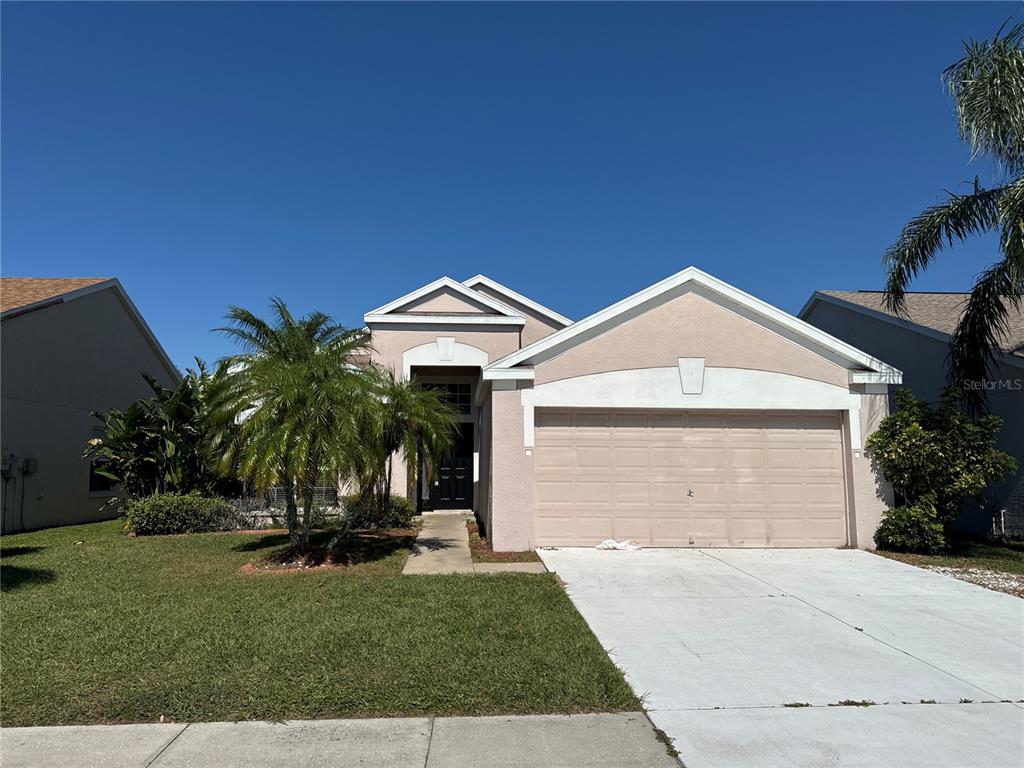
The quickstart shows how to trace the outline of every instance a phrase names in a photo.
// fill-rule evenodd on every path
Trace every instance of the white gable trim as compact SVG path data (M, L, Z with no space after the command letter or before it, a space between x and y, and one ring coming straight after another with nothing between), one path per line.
M435 291L446 288L477 304L481 304L495 311L498 315L523 319L521 315L509 307L494 299L469 288L449 277L444 276L405 295L367 313L364 317L364 322L371 322L367 318L374 316L385 315L393 313L401 307Z
M444 326L451 325L488 325L521 326L525 325L525 318L486 314L468 315L417 314L388 313L390 314L370 314L364 315L364 321L367 325L378 324L408 324Z
M489 368L507 368L527 362L534 363L547 352L546 360L644 311L643 305L672 290L690 285L703 289L702 294L721 299L739 314L785 337L809 347L815 351L848 367L856 367L887 374L894 378L902 377L898 370L809 324L692 266L669 277L491 364Z
M565 326L571 325L573 321L568 318L489 278L481 273L464 281L464 285L471 288L479 285L483 285L531 309L540 314Z

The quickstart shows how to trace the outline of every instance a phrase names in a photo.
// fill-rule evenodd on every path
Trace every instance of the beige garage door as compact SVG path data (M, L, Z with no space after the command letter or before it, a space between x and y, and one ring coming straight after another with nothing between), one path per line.
M839 414L827 412L692 412L538 409L535 415L536 531L538 546L589 546L606 539L632 539L649 546L833 547L846 545L847 535L843 450Z

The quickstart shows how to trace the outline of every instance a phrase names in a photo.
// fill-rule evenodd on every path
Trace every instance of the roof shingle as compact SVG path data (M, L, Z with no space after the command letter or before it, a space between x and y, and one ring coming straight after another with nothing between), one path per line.
M9 311L50 299L56 299L62 295L110 280L112 278L17 278L5 277L0 279L0 312L5 313Z
M909 292L905 295L906 309L902 319L947 334L953 333L971 294L965 293L943 293ZM884 291L849 291L821 290L821 294L839 299L894 317L900 317L886 308L884 302ZM1024 355L1024 313L1010 307L1008 316L1009 332L1002 346L1004 351L1018 355Z

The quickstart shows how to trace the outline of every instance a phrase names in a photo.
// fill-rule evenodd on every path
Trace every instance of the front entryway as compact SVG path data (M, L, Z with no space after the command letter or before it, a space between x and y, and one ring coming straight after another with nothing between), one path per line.
M436 510L457 509L467 510L472 508L473 498L473 425L469 423L460 423L457 428L452 451L442 459L431 482L429 490L429 499L430 509Z

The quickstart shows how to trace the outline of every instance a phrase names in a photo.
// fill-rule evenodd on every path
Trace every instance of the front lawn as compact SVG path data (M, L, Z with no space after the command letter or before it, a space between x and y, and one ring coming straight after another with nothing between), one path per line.
M952 544L950 552L938 555L922 555L877 551L877 554L916 566L934 570L993 589L1024 597L1024 544L1018 543L999 544L959 539Z
M246 563L266 561L285 541L281 534L224 534L135 538L121 536L115 521L3 537L1 554L0 662L4 676L0 720L3 726L125 722L237 720L374 716L576 712L634 710L640 705L552 575L399 576L407 555L407 541L399 536L364 543L345 566L298 573L242 573Z

